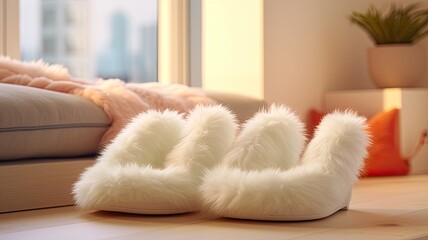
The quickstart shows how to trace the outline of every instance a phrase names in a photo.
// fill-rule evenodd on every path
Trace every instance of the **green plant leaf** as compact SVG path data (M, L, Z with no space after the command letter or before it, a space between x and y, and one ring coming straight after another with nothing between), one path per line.
M413 43L420 40L428 35L428 10L425 9L419 10L420 4L411 4L405 7L395 5L397 4L392 3L389 9L389 11L384 14L378 9L372 6L364 13L353 12L350 17L350 21L363 29L376 44Z

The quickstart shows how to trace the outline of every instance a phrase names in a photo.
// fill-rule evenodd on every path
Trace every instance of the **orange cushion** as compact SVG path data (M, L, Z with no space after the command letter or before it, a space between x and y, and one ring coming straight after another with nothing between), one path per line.
M372 144L368 150L368 156L365 161L365 165L363 173L364 176L374 176L397 175L407 175L410 169L408 159L402 158L400 153L398 141L398 131L397 127L398 125L399 109L393 109L389 111L379 113L372 117L368 120L369 132L371 134ZM308 130L309 134L314 132L315 128L319 123L325 114L318 112L315 110L311 110L309 117Z

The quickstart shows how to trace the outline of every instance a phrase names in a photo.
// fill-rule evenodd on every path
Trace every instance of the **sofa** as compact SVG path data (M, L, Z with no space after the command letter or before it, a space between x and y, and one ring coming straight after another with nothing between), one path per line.
M11 84L0 83L0 212L7 212L50 207L74 205L71 189L73 184L84 169L93 164L101 150L99 144L105 132L111 124L111 120L103 109L84 98L75 95L26 86ZM267 104L262 100L234 94L201 90L209 97L217 102L226 106L236 114L238 121L243 122Z

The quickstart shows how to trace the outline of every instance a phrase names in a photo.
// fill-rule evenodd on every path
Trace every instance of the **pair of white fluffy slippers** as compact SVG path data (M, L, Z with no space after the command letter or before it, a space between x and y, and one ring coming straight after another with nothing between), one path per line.
M220 216L245 219L286 221L297 220L312 220L326 217L349 205L353 184L358 180L359 171L362 167L369 141L366 131L365 119L350 112L330 114L323 119L314 136L303 153L306 141L303 124L295 114L285 107L272 106L269 110L260 112L246 122L239 135L235 138L236 127L234 115L221 106L197 106L185 120L179 114L169 111L162 112L150 111L140 115L122 131L109 147L102 154L95 165L86 170L73 188L77 205L85 209L103 210L147 214L168 214L198 211L202 208Z

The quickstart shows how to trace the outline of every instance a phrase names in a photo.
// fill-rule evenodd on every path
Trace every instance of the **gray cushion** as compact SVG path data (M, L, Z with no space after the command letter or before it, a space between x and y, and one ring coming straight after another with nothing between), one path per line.
M87 100L73 95L29 87L9 84L0 84L0 160L5 160L40 157L72 157L92 154L97 151L99 142L103 134L110 124L110 120L102 110Z

